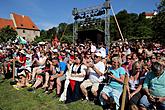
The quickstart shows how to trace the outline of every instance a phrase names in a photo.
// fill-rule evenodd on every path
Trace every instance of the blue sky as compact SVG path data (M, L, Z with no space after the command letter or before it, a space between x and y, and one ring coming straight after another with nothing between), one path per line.
M105 0L1 0L0 5L0 18L10 18L9 14L12 12L25 15L30 17L37 26L41 29L48 29L54 26L58 26L58 24L63 22L70 23L74 21L72 16L72 12L73 8L76 8L81 9L98 5L104 3ZM117 13L122 10L126 9L128 12L129 13L134 13L151 12L155 10L156 9L156 5L158 4L160 0L111 0L111 5L112 5L115 12L116 13Z

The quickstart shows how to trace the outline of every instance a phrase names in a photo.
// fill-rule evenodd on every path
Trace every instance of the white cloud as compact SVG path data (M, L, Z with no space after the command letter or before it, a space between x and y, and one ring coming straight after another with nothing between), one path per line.
M47 22L41 22L43 23L38 23L38 27L41 29L48 30L52 28L53 27L58 27L58 24L55 24Z

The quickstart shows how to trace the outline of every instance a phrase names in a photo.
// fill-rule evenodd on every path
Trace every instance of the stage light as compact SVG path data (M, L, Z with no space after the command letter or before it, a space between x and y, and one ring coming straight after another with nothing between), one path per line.
M74 8L72 12L73 17L74 16L78 15L78 9L76 8Z
M86 14L85 11L82 18L86 18Z
M104 8L106 9L110 9L111 7L110 6L110 2L111 1L107 0L106 1L104 4Z
M73 18L76 20L80 18L79 15L77 15Z

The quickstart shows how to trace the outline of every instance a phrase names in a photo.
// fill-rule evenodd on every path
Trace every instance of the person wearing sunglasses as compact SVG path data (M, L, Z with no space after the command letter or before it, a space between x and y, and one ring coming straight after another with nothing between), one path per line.
M82 92L86 98L86 100L89 100L88 96L87 87L88 87L92 86L91 91L95 97L97 97L97 93L99 85L102 81L102 79L101 79L104 73L105 69L105 64L100 60L102 60L102 56L101 52L96 52L98 53L95 53L94 57L94 61L90 63L86 64L86 65L88 68L88 73L89 71L88 75L89 73L89 78L83 82L80 86L80 87L82 91Z
M110 105L113 103L117 104L116 105L116 110L118 110L120 106L119 101L119 99L122 93L123 84L124 80L125 71L123 67L120 67L120 59L117 57L113 57L112 60L112 66L108 68L108 72L107 73L110 78L110 79L107 85L105 86L104 87L100 94L100 99L101 105L102 105L104 109L109 109Z

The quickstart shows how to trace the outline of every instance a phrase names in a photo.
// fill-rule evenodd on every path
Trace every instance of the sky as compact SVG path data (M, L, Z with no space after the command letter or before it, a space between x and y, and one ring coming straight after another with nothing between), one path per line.
M21 15L29 16L32 20L38 27L40 29L45 29L45 30L49 29L53 27L57 27L60 23L73 23L74 21L72 14L73 7L74 8L82 9L99 5L104 3L106 1L104 0L0 0L0 18L4 18L9 19L10 17L10 13L14 12L18 14L23 14ZM160 0L110 0L111 6L112 4L113 9L116 14L120 11L125 10L123 9L127 10L128 13L136 13L138 14L144 12L154 12L152 11L156 10L156 6L159 4ZM111 14L112 14L111 10L110 13Z

